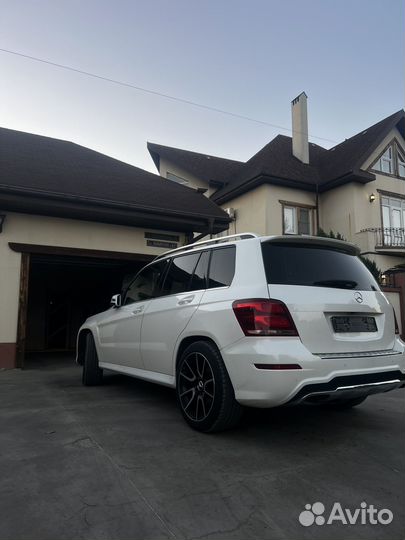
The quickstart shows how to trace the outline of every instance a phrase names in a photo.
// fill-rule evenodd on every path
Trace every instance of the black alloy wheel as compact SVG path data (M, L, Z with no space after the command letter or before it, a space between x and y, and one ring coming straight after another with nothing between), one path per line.
M178 402L185 420L194 429L204 432L216 432L229 429L236 425L241 415L242 407L236 400L232 384L218 348L210 341L196 341L186 348L179 360L176 372L176 390Z
M179 392L179 397L182 409L185 415L193 421L200 422L206 419L211 411L214 402L215 386L214 374L206 357L201 352L191 352L182 363L179 378L180 387Z

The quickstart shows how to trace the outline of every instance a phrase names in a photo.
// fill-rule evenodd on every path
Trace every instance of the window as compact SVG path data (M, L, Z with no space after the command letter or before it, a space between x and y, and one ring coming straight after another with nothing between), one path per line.
M403 153L400 149L398 143L393 142L384 152L372 167L373 170L388 174L390 174L404 178L405 178L405 159Z
M286 207L286 205L283 209L284 219L284 233L287 234L296 234L296 209L291 207Z
M405 178L405 159L399 151L398 152L398 175L403 178Z
M405 229L405 199L398 199L391 197L382 196L381 199L382 213L382 217L384 232L384 244L389 245L395 245L402 242L404 236L403 229Z
M209 251L201 253L201 255L191 280L190 290L192 291L196 290L205 289L207 286L208 267L210 255Z
M161 278L167 266L167 260L163 260L146 267L139 273L129 286L124 296L124 306L135 302L148 300L152 298L156 295Z
M231 246L231 247L215 249L212 252L209 270L208 288L222 287L230 285L233 279L235 271L235 254L236 250L235 246Z
M305 234L309 235L312 234L312 219L313 209L305 207L283 205L283 234Z
M200 257L200 252L176 257L172 259L161 290L160 295L164 295L179 294L190 290L191 280L198 261Z
M189 183L189 181L172 173L168 172L166 174L166 178L172 181L180 184L185 185Z
M363 290L378 290L378 286L373 277L362 262L355 255L350 255L342 251L316 246L310 247L299 244L294 245L271 242L262 242L262 249L263 258L268 284L298 285L321 287L330 287L342 289Z

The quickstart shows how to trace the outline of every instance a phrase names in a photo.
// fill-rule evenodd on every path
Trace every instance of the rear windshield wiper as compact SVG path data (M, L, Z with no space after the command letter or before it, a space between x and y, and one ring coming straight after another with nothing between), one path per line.
M358 284L357 282L348 280L321 280L323 281L319 281L313 282L313 286L329 287L333 288L354 289Z

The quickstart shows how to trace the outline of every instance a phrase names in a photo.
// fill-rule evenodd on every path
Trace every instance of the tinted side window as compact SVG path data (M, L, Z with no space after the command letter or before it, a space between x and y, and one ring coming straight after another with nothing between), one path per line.
M191 290L190 289L191 279L200 255L199 252L187 255L179 256L172 259L170 266L165 278L160 295L166 295L177 294Z
M190 290L193 291L207 288L208 267L210 255L209 251L201 253L201 255L191 280Z
M167 266L167 262L166 260L160 261L143 269L132 282L126 292L124 301L124 305L130 304L134 302L147 300L155 296L161 278Z
M235 246L225 248L215 249L212 252L209 273L208 288L227 286L231 284L235 271L235 258L236 250Z

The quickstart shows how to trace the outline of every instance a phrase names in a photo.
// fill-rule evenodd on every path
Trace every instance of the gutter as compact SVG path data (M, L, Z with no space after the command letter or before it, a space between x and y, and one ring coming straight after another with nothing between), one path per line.
M259 174L251 179L247 182L234 188L222 196L215 197L215 193L210 197L215 203L220 204L227 202L227 200L231 199L248 191L253 187L265 183L309 191L314 192L315 190L316 184L311 184L267 175Z
M181 212L177 210L169 209L161 209L144 205L136 205L92 197L81 196L79 195L64 194L39 190L22 188L0 184L0 191L17 195L26 195L44 199L51 199L75 203L89 204L95 206L100 206L112 208L120 208L128 210L143 211L150 213L161 215L172 215L177 217L182 216L186 217L188 216L201 219L204 215L196 212ZM209 214L206 215L218 221L230 222L231 220L224 211L225 216L213 216Z

